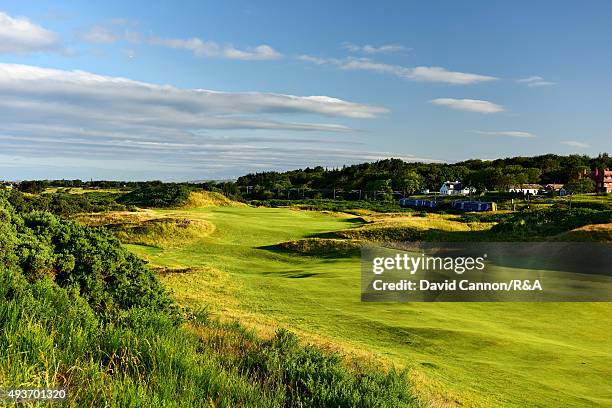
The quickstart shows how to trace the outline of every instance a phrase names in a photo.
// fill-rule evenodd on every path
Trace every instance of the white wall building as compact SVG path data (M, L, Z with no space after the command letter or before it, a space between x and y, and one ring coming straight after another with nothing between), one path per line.
M542 188L542 186L538 184L523 184L521 185L511 186L508 191L510 192L521 193L525 195L537 195Z
M464 187L461 182L457 181L451 182L452 181L447 181L442 184L440 190L440 194L447 195L468 195L475 192L475 188L471 187Z

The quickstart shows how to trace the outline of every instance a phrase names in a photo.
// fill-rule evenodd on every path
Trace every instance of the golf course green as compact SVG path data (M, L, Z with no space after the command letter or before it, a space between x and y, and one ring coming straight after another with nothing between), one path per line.
M358 255L335 256L308 255L270 248L279 243L307 238L317 234L359 227L363 221L357 216L287 209L240 206L212 206L191 209L153 210L159 216L178 217L207 222L215 226L198 238L175 245L153 246L125 244L131 251L150 262L152 266L163 268L162 280L180 304L195 307L207 306L213 314L223 319L235 319L265 335L280 327L295 331L306 341L336 349L350 357L379 361L382 365L408 368L416 392L426 406L525 407L562 407L612 406L612 348L610 342L612 327L612 303L361 303L360 298L360 264Z

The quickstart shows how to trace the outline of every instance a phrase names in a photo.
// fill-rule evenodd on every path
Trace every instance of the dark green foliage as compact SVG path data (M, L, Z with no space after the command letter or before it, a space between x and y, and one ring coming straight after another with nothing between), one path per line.
M284 407L391 407L414 406L414 399L406 387L404 375L392 371L386 375L374 370L355 375L342 365L341 356L333 353L324 353L311 346L304 347L300 345L296 336L283 329L277 331L275 337L268 341L260 342L256 346L246 350L244 357L240 360L240 369L249 376L255 378L267 388L286 390Z
M65 217L86 212L118 211L125 210L127 207L114 201L120 196L116 193L94 192L80 194L58 193L41 194L30 196L24 195L17 191L7 191L7 200L16 211L23 213L35 211L44 211Z
M39 180L33 180L29 181L24 181L20 182L17 186L18 190L24 192L33 194L37 194L43 192L48 185L48 182Z
M529 183L566 183L578 180L582 171L599 167L612 167L612 159L606 153L594 158L582 155L561 156L548 154L543 156L506 158L491 161L471 160L452 164L430 163L411 163L396 159L386 159L371 163L366 163L330 169L319 166L280 173L274 171L250 174L238 178L236 184L242 187L242 191L246 198L263 200L273 198L294 200L314 197L319 194L321 198L342 198L350 200L366 199L371 200L386 200L398 198L398 194L413 194L426 187L433 192L437 191L445 180L458 180L481 191L492 190L506 190L510 185ZM391 190L397 193L391 198Z
M50 276L60 287L73 288L99 313L106 315L115 315L121 310L133 307L144 307L156 310L168 310L171 302L165 291L155 276L142 261L123 248L114 236L102 229L86 228L75 222L62 220L49 213L37 211L18 215L10 206L4 205L2 227L7 233L1 243L0 252L13 255L11 259L4 262L6 268L17 267L28 280L33 281L43 276Z
M564 185L564 189L572 193L593 193L595 190L595 180L588 178L581 178L583 179L573 180Z
M519 234L526 237L547 236L556 234L577 228L585 225L594 224L608 223L612 222L612 210L600 211L587 208L574 208L572 209L556 208L541 209L521 212L508 215L492 228L491 232L500 234L507 233Z
M274 200L254 200L249 202L249 204L257 206L275 207L292 206L296 206L305 210L343 212L351 213L355 210L368 210L380 212L412 212L412 209L400 207L397 202L384 202L359 200L355 201L341 200L317 199L291 200L293 201L272 199Z
M168 207L177 207L186 203L192 190L188 187L180 184L161 184L159 185L142 187L135 190L122 196L117 199L119 203L141 207L155 207L159 208Z

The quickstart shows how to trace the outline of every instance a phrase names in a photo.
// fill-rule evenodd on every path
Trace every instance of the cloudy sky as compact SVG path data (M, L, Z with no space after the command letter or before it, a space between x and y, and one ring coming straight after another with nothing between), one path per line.
M610 49L612 5L609 1L512 1L365 2L197 1L167 2L120 1L84 2L53 1L0 1L0 179L59 178L163 179L168 180L219 179L267 169L285 169L317 165L334 166L393 157L411 160L452 162L470 158L490 158L548 153L594 155L609 149L612 138L612 53Z

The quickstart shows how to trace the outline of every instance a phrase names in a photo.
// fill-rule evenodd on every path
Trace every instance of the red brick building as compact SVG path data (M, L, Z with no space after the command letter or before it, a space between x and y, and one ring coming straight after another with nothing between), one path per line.
M596 168L591 174L591 176L595 182L596 192L612 193L612 170Z

